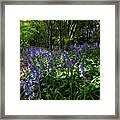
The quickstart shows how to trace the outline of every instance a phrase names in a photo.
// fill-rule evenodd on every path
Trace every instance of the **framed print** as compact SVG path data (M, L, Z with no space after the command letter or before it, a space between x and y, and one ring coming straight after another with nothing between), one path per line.
M119 119L119 63L119 3L117 0L113 1L83 1L79 0L79 1L11 1L5 1L1 2L1 59L1 119L66 119L106 119Z

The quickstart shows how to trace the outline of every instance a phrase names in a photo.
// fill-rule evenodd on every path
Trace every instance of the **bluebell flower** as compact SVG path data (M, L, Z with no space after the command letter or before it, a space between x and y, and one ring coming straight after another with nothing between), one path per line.
M75 42L74 47L75 49L77 46Z
M40 69L43 70L44 66L44 65L41 61L40 65Z
M27 53L28 55L26 48L24 48L23 51L23 60L24 64L27 64L28 62Z
M81 50L85 50L88 46L88 45L87 41L82 44L84 45L81 45Z
M79 51L77 47L76 49L74 49L75 54L78 55L79 53Z
M25 83L22 81L20 81L20 85L23 86Z
M27 95L29 96L31 93L32 92L28 91L24 94Z
M29 87L30 91L33 91L33 87L31 86Z
M74 52L76 56L76 59L80 59L80 55L79 54L80 50L81 49L78 48L74 49Z
M41 54L43 55L48 54L48 51L41 49Z
M67 50L69 49L67 45L64 49L65 51L69 51Z
M32 80L27 79L27 81L26 81L29 87L30 86L32 85Z
M43 79L44 75L44 73L45 72L41 71L40 75Z
M83 42L83 44L85 50L88 46L87 40L84 44Z
M23 86L23 90L26 91L27 89L27 85L25 83Z
M43 70L44 66L44 64L42 62L41 58L38 58L38 64L40 65L40 69Z
M80 77L83 77L84 76L86 72L86 68L82 66L84 65L80 64L79 67L79 71L80 69L81 73Z
M27 64L28 63L27 56L24 56L23 62L25 63L23 64Z
M30 57L33 59L35 55L34 51L35 53L34 48L30 48L29 51L30 53Z
M46 70L48 74L49 71L49 66L47 64Z
M48 53L44 53L44 55L47 61L49 61L50 57L49 59L49 54Z
M67 62L67 66L70 67L72 67L72 63L68 60Z
M82 71L82 75L84 76L86 72L87 71Z
M32 62L29 66L30 69L33 70L35 69L35 66Z
M99 46L98 42L97 42L93 44L93 49L95 49L99 48Z
M32 73L32 76L35 78L39 77L38 76L38 72L34 70Z
M72 49L75 47L72 45L69 46L71 50Z
M36 56L39 55L40 51L40 48L36 48L35 53Z
M82 64L79 65L79 66L82 71L84 70L82 69L84 69Z
M68 53L65 51L64 52L64 58L68 67L72 67L72 62L70 58L69 57Z
M38 84L38 79L36 79L32 81L34 84Z

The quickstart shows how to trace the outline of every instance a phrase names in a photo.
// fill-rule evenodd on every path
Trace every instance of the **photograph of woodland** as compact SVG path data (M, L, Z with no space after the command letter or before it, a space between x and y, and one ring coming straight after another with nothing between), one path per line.
M100 20L20 20L20 100L100 100Z

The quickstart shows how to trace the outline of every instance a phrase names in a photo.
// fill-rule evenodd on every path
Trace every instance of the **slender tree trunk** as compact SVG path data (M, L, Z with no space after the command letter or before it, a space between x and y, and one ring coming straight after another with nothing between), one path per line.
M63 39L62 37L62 46L64 49L64 43L65 31L65 21L63 21L63 25L62 34Z
M49 23L49 19L48 22L48 48L47 46L48 50L50 50L50 30Z
M50 49L52 52L52 21L50 21Z
M62 22L60 20L60 47L62 50L62 33L61 28L62 30L61 25L62 27Z
M69 42L67 43L70 43L70 38L69 34L70 24L68 20L68 34ZM68 47L68 44L67 45Z
M45 45L44 46L46 50L47 47L47 43L46 34L44 38L45 38ZM45 20L45 30L47 33L47 24Z

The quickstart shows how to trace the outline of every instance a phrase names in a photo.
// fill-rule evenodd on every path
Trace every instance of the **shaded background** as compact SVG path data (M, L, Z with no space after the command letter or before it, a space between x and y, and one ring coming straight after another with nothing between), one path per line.
M53 48L53 46L58 46L58 49L61 49L72 44L76 43L81 44L85 42L86 41L89 43L87 44L92 44L95 42L101 43L100 42L100 21L98 20L82 20L84 21L78 20L42 20L44 21L36 20L30 20L22 21L21 19L20 24L20 46L23 47L28 47L32 46L36 47L40 47L44 48L48 50L52 50Z

